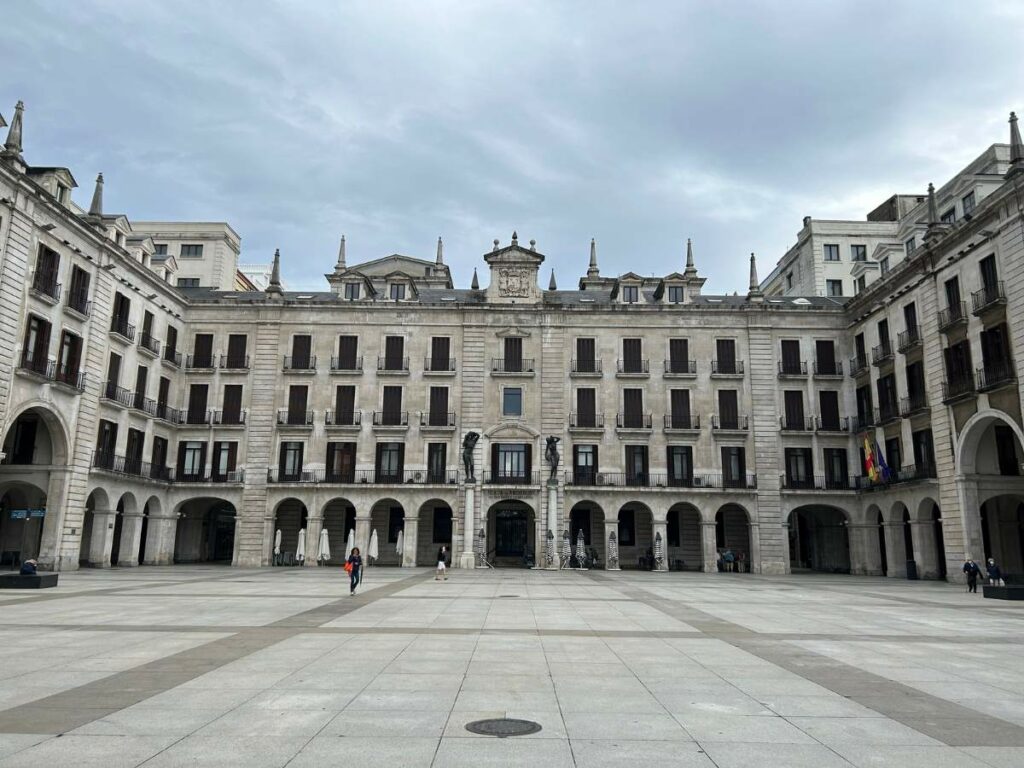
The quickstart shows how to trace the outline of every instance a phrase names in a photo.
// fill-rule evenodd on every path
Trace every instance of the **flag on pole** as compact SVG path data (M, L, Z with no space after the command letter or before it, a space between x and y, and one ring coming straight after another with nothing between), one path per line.
M865 475L873 482L878 482L878 471L875 463L873 450L866 434L863 440L864 462Z
M875 451L877 468L876 472L882 482L887 482L890 480L891 474L890 470L887 464L883 453L877 439L875 441Z

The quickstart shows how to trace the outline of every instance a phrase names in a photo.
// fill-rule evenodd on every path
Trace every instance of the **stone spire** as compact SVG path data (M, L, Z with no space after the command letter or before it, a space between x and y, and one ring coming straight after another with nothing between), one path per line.
M475 267L471 283L471 290L479 290L479 282L476 269Z
M548 290L553 291L557 290L557 287L554 270L552 267L549 283Z
M688 277L695 276L697 275L697 270L695 266L692 245L692 241L689 237L687 240L686 261L686 265L684 275Z
M346 269L346 236L343 234L340 239L338 255L335 271L338 272L342 271Z
M0 128L8 126L6 121L3 117L1 113L0 115Z
M590 246L590 257L589 266L587 272L587 277L599 277L599 271L597 262L596 243L595 239L592 238Z
M275 249L275 251L270 279L268 285L265 290L267 294L279 296L283 294L280 279L280 254L279 249Z
M23 118L24 104L20 99L16 105L15 112L10 125L7 138L5 144L5 154L20 156L22 152Z
M941 229L939 219L934 185L929 182L927 194L927 230L924 236L925 241L938 237Z
M437 243L436 262L436 266L444 266L443 255L443 242L441 237L439 235Z
M748 299L761 300L763 295L760 289L757 271L755 254L752 252L750 256L750 273L749 280Z
M1010 125L1010 164L1005 176L1006 180L1012 178L1020 174L1024 173L1024 146L1018 126L1018 120L1015 112L1011 112L1009 121Z
M103 213L103 186L104 182L102 173L99 173L96 179L94 191L88 213L89 217L98 219L102 217Z
M514 246L518 246L518 239L517 232L513 230L511 241L511 245Z

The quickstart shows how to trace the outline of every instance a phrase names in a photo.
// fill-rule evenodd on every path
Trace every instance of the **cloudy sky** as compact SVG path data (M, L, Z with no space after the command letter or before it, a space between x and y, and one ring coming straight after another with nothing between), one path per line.
M289 288L321 288L345 232L350 263L397 252L431 259L440 234L457 284L464 287L493 239L534 238L566 288L585 271L591 236L597 239L601 271L665 274L681 266L688 236L713 293L744 290L748 252L757 251L762 278L795 239L802 217L859 218L893 192L921 192L930 180L941 182L994 142L1008 140L1007 112L1024 110L1024 4L1017 2L650 2L414 1L406 2L78 2L10 3L0 27L0 112L9 119L16 99L26 101L25 155L31 165L69 165L80 183L76 200L87 205L95 173L104 171L106 208L136 219L225 220L242 235L244 262L266 262L279 246Z

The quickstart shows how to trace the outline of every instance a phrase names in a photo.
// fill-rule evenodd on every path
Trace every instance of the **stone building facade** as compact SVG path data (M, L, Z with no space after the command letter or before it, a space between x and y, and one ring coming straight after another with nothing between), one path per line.
M349 265L343 238L324 292L283 291L278 254L265 290L237 290L238 237L226 226L131 221L104 212L100 179L87 211L70 201L75 179L67 168L29 166L22 155L23 109L18 105L0 161L0 425L0 559L38 558L49 569L203 562L256 566L295 561L301 536L308 566L315 564L324 529L337 565L350 532L363 548L375 536L381 564L431 564L440 544L450 544L457 565L558 565L561 553L584 551L599 567L717 570L720 553L731 549L745 570L771 575L800 569L954 579L964 557L995 556L1020 571L1024 523L1019 360L1024 162L1015 122L994 184L966 218L943 224L933 191L918 247L852 299L763 290L752 258L746 295L706 296L691 246L665 277L602 276L594 243L585 275L568 291L542 279L544 256L534 242L493 242L469 288L456 288L439 240L433 259L395 255ZM183 246L201 235L217 254L206 284L178 286ZM863 478L865 440L886 456L891 470L884 481ZM923 226L909 220L885 224L895 231Z

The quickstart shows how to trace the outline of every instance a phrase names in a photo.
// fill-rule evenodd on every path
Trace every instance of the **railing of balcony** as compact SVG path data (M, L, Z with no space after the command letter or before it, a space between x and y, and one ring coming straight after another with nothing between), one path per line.
M314 411L310 410L293 410L286 408L277 410L277 425L300 426L312 426L314 418Z
M873 481L865 476L859 476L855 478L857 489L863 491L869 491L883 489L896 484L934 479L938 476L935 465L907 465L896 469L890 469L888 477Z
M785 490L809 490L832 491L856 491L858 487L857 478L826 475L819 475L796 477L783 474L780 478L781 488Z
M420 427L455 427L456 412L444 412L429 411L420 413Z
M406 469L393 471L378 469L365 469L336 472L325 468L307 469L287 472L277 468L270 468L268 472L268 483L339 484L353 485L357 484L420 485L453 485L458 483L458 469L446 469L436 473L425 469Z
M849 417L828 417L818 416L816 419L816 430L824 432L848 432L850 428Z
M807 376L807 363L804 361L780 361L778 364L778 376Z
M283 357L282 369L286 371L316 371L317 357L313 355L298 357L287 355Z
M154 416L158 419L174 424L180 424L183 420L183 413L178 409L171 407L164 403L157 402Z
M409 357L398 357L378 356L377 370L382 371L409 372Z
M991 363L976 370L977 387L979 391L984 392L1016 380L1016 371L1012 361L1001 361L996 363Z
M407 411L374 411L372 414L372 422L373 426L408 426L409 422L409 415Z
M884 362L891 360L893 356L892 344L887 340L880 344L872 348L872 362L877 365Z
M565 481L567 485L618 488L625 487L638 488L666 488L679 487L713 489L757 489L757 482L755 473L747 473L743 477L735 478L719 473L701 473L679 476L666 473L635 473L599 472L583 468L565 471Z
M170 348L165 347L162 359L166 362L172 365L180 368L182 364L182 353Z
M966 302L962 301L938 312L938 328L941 333L962 322L966 322L967 318Z
M83 316L88 316L91 312L91 303L88 298L88 289L83 290L81 289L76 290L72 289L67 296L67 307Z
M870 413L861 413L854 417L852 423L853 431L858 432L874 427L876 424L873 411Z
M649 359L617 359L617 373L624 374L649 374Z
M922 393L902 398L900 404L900 416L907 417L915 413L923 411L928 409L927 396Z
M47 296L55 300L59 300L62 286L57 280L56 273L36 272L33 279L32 290Z
M50 373L52 361L45 357L34 356L31 351L23 351L21 355L19 367L24 370L48 378L52 378Z
M664 429L700 430L700 418L698 414L686 413L673 413L664 415Z
M991 285L986 286L972 294L972 305L974 313L979 313L991 307L1004 303L1006 300L1003 281L999 281Z
M696 375L697 371L697 365L696 360L678 360L670 359L664 361L664 371L666 374L687 375Z
M739 415L734 418L728 417L724 418L716 414L712 416L712 430L721 430L744 431L749 430L749 417L746 415Z
M214 425L239 426L246 424L247 410L225 410L221 409L212 411L212 422Z
M188 425L210 425L211 413L209 410L202 410L189 408L185 410L182 423Z
M357 410L347 411L342 411L328 410L325 414L325 425L330 426L361 426L361 411Z
M581 428L585 429L592 428L604 428L604 414L593 412L571 412L569 419L569 428Z
M363 370L363 359L361 355L353 358L349 357L341 357L333 356L331 359L331 371L360 372Z
M177 471L173 473L172 481L176 483L206 483L239 484L244 482L245 470L237 470L221 471L208 468L198 472Z
M153 337L150 333L143 331L139 336L139 346L144 349L155 355L159 355L160 349L160 341Z
M171 469L165 466L154 465L139 458L126 456L95 450L93 458L93 467L115 473L163 482L170 482L172 478Z
M571 360L571 373L598 374L602 372L602 361L599 359L574 359Z
M968 374L964 376L946 380L942 384L942 394L944 402L964 397L975 395L977 391L976 383L974 377Z
M250 366L249 355L220 355L219 360L219 368L225 370L247 370Z
M213 355L197 355L191 354L186 357L186 369L191 370L212 370L214 367L214 359Z
M814 376L835 376L839 377L843 376L843 365L841 361L823 362L815 360L813 370Z
M897 340L898 351L903 354L921 343L920 330L918 326L910 326L905 330L898 333Z
M534 359L523 358L518 360L501 358L492 358L491 370L495 373L531 373L535 372Z
M450 358L446 359L442 358L425 357L424 362L424 371L429 372L455 372L456 368L456 358Z
M796 432L813 431L815 428L815 421L813 417L797 417L791 418L784 416L780 418L780 428L784 431Z
M874 418L876 424L883 424L897 420L901 417L897 404L895 402L880 405L875 411Z
M484 485L539 485L541 482L541 471L525 471L503 470L498 472L485 472L483 478Z
M117 334L130 341L134 341L136 329L134 325L128 323L127 319L119 316L114 316L111 321L110 331Z
M108 381L103 383L101 390L101 397L107 400L115 402L126 407L133 407L134 401L134 393L130 390L124 387L119 386L114 382Z
M54 367L53 380L59 383L64 384L80 391L84 390L86 378L86 374L77 370L71 370L65 365L59 365L52 361L51 363Z
M732 361L726 361L712 360L712 369L711 371L713 375L740 375L744 373L744 361L740 360Z
M648 413L627 413L619 412L616 416L616 427L630 429L652 429L652 414Z

